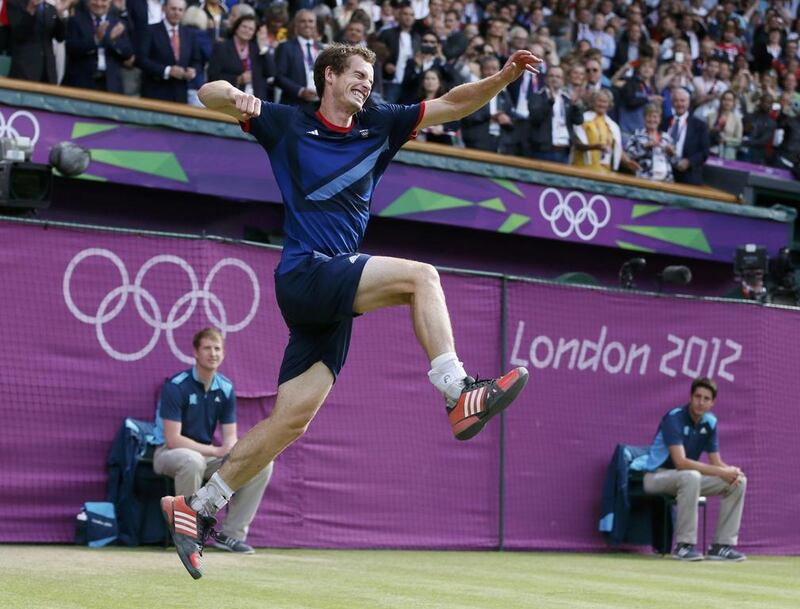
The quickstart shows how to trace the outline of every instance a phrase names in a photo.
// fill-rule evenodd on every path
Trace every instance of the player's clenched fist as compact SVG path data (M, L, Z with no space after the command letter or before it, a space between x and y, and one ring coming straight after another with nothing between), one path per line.
M261 100L254 96L235 89L231 90L232 101L235 106L237 111L241 114L241 119L245 120L259 116L261 111Z

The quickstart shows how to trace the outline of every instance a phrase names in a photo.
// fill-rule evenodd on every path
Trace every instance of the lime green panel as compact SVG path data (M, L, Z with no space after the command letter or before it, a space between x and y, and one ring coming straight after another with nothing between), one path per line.
M618 228L630 232L691 249L708 253L712 251L702 229L698 228L680 228L670 227L648 226L619 225Z
M634 219L638 218L661 211L663 207L659 205L634 204L632 212L631 218Z
M479 206L501 212L506 212L507 210L505 206L500 198L496 198L483 201L478 203Z
M73 126L71 137L71 139L77 139L83 137L115 129L120 125L99 124L83 122L76 122Z
M655 253L656 250L624 241L617 240L616 243L619 248L628 250L644 252L651 253Z
M512 213L506 220L497 230L502 233L511 233L531 221L529 216L521 215L523 214Z
M425 189L415 187L409 189L378 214L383 217L394 217L417 213L431 212L440 210L474 206L473 202L458 198L449 196Z
M525 197L524 193L510 180L499 178L491 178L491 181L498 185L523 198Z
M133 151L121 150L91 149L92 160L139 172L185 183L189 181L174 153L168 152Z
M76 179L81 179L91 181L105 182L108 181L105 177L90 174L84 173L76 177Z

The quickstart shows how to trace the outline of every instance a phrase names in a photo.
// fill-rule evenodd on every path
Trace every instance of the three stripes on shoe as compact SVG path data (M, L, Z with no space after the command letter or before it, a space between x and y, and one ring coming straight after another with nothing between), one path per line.
M463 415L465 418L471 415L475 415L484 410L484 403L483 398L487 390L488 386L484 385L479 388L478 390L469 392L465 396L463 408Z
M197 538L196 516L191 515L176 510L173 515L174 521L175 532L189 536L193 538Z

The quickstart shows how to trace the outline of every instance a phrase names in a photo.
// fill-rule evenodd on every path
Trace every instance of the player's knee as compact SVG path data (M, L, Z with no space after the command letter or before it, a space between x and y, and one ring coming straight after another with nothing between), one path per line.
M286 418L284 425L284 429L289 439L289 442L293 442L301 437L306 431L313 417L314 409L308 409L298 408Z
M440 278L437 269L430 264L422 263L418 263L415 268L414 274L417 290L422 289L438 289L440 285Z

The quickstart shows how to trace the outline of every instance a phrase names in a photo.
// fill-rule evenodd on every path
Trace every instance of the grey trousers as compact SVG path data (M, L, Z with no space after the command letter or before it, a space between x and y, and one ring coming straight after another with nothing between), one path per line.
M196 492L222 465L222 458L204 456L195 450L184 448L168 449L163 444L154 452L153 469L157 474L165 475L174 478L176 495L189 496ZM272 474L273 464L271 463L235 493L228 505L227 515L220 529L223 534L243 541L246 539L250 524L254 518Z
M643 484L645 492L653 494L666 494L676 497L677 508L676 543L696 544L698 523L698 497L722 495L719 518L713 543L737 546L746 490L747 480L743 477L737 485L732 487L721 478L714 476L706 476L695 470L660 469L655 472L645 474Z

